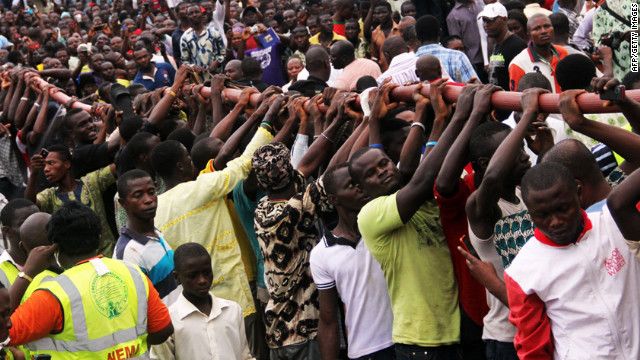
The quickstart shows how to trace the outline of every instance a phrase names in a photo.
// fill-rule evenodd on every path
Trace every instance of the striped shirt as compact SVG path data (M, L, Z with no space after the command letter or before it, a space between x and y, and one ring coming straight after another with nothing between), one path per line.
M177 284L172 273L174 269L173 251L164 238L159 230L155 229L156 237L139 234L125 226L121 229L119 238L116 244L114 255L115 259L126 261L138 266L150 279L152 283L159 293L162 299L177 287Z
M387 78L392 78L391 82L395 84L402 85L419 81L415 71L416 69L416 64L418 57L412 52L406 52L408 53L403 53L396 56L392 59L387 70L383 73L377 79L378 84L381 84Z
M457 82L465 83L477 75L467 56L462 52L456 50L448 49L438 44L434 43L421 46L416 52L416 56L431 55L437 57L443 66L443 68L451 77L451 79Z

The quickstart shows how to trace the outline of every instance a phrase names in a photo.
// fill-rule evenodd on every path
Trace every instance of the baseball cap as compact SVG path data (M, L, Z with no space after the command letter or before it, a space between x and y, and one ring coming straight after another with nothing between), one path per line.
M480 19L484 17L490 18L503 17L507 18L508 14L506 9L501 3L497 2L491 4L485 5L484 9L478 14L477 19Z

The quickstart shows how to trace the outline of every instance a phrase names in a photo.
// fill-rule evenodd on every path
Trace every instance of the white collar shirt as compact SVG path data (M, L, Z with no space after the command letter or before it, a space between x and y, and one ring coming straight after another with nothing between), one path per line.
M249 350L241 308L237 303L217 297L210 293L212 305L209 315L204 314L181 293L175 302L168 307L175 333L164 343L152 347L151 358L167 360L208 359L215 360L238 359L245 360L254 359Z

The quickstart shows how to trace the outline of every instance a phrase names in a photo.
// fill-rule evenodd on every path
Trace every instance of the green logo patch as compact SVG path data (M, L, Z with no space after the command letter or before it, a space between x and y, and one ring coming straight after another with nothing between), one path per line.
M94 303L102 315L110 319L118 317L127 308L128 293L126 284L120 277L110 272L101 276L97 275L94 276L91 282L91 296Z

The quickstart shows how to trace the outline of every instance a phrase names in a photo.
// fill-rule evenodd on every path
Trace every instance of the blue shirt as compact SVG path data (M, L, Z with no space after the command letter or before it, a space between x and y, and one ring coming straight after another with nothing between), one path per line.
M267 195L262 191L258 190L256 195L256 199L250 199L246 194L244 190L244 181L241 181L233 190L233 200L236 211L248 238L256 259L256 282L258 287L266 288L264 273L264 260L262 252L259 245L254 226L254 216L257 206L257 200Z
M416 56L431 55L437 57L453 81L465 83L472 78L477 76L475 71L467 56L462 52L446 48L439 44L433 43L435 44L422 45L416 52Z
M156 237L139 234L129 229L126 226L121 229L120 236L116 244L113 258L123 260L138 266L148 276L152 283L159 293L160 297L164 297L173 291L178 286L173 275L174 266L173 251L165 240L160 232L156 229Z
M154 63L156 70L153 76L153 80L150 76L145 75L140 71L138 71L133 81L135 83L143 85L147 90L152 91L158 88L166 86L172 86L174 81L175 73L175 69L170 64L166 63Z

